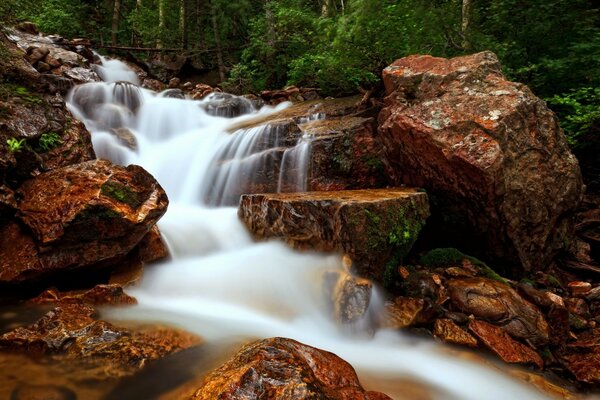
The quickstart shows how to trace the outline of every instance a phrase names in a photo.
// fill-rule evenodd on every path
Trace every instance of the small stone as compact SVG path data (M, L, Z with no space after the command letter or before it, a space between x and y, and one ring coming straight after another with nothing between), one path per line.
M454 323L451 319L439 319L434 322L434 328L433 332L434 336L447 343L469 346L470 347L477 347L478 343L474 337Z
M483 321L478 320L474 320L469 323L469 329L491 350L495 353L503 360L508 363L531 364L536 365L538 368L543 369L544 363L540 356L531 348L512 339L503 329Z
M398 269L399 276L404 280L408 278L410 274L409 270L406 267L402 266Z
M585 317L589 315L589 307L585 300L581 298L570 298L565 301L567 310L572 313Z
M421 322L421 318L420 318L425 307L425 303L423 299L404 297L396 297L393 302L386 302L385 307L386 311L381 325L385 328L400 329L408 327Z
M588 294L591 290L591 284L588 282L577 281L573 281L568 283L568 287L571 292L573 296L582 297Z

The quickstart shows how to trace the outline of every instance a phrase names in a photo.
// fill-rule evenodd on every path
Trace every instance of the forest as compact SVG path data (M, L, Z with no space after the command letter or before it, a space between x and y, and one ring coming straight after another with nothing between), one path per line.
M598 186L598 172L590 161L599 150L600 122L600 10L594 0L401 0L239 0L5 0L0 6L0 14L4 20L33 20L44 33L89 38L97 45L163 49L165 53L189 57L200 70L218 72L218 80L223 88L233 93L247 93L293 85L319 88L323 95L341 96L377 87L382 69L396 59L411 54L426 54L448 57L490 49L497 54L509 79L526 84L557 113L571 145L579 158L589 183ZM137 56L156 56L156 52L137 52Z

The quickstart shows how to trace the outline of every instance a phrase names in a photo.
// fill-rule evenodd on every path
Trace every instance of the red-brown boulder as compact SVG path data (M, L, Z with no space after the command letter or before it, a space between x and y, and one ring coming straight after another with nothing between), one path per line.
M497 57L491 51L450 59L416 55L399 59L384 70L383 78L387 94L386 105L379 117L381 138L384 143L387 164L393 183L422 187L432 194L439 225L434 227L435 220L430 221L432 230L459 227L465 243L475 246L483 245L485 253L511 261L515 266L529 270L545 269L553 256L568 243L572 233L571 213L582 198L582 182L578 162L569 149L563 133L553 112L525 86L505 80Z
M203 385L193 396L191 400L239 400L263 398L285 400L318 399L345 400L384 400L390 398L381 393L365 391L361 386L354 370L351 365L332 353L308 346L290 339L280 338L272 338L251 343L245 346L232 358L205 378Z
M168 200L164 191L152 176L141 167L133 165L126 168L114 165L104 160L95 160L47 172L27 181L20 187L17 217L20 223L11 222L0 227L0 282L17 283L64 270L88 266L102 262L109 263L126 255L139 243L166 211Z

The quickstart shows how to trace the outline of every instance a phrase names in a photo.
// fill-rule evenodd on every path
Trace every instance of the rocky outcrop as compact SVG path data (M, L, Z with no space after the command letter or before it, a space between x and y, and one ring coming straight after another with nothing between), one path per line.
M33 324L26 327L19 327L0 335L0 349L21 352L36 356L45 355L50 357L58 364L71 364L74 369L71 373L76 374L80 380L103 380L131 375L149 363L171 354L201 343L201 338L173 328L147 326L134 329L116 326L96 318L96 311L92 306L79 302L62 302Z
M570 151L556 117L526 86L507 81L502 74L498 60L492 52L483 53L450 59L427 56L410 56L396 61L383 71L383 78L387 94L386 105L379 117L381 138L384 144L387 166L393 183L424 187L432 196L433 214L430 228L446 238L465 238L463 244L481 252L513 262L522 270L541 270L546 268L553 256L569 242L572 234L571 214L582 197L582 181L577 161Z
M252 156L236 162L243 165L235 166L245 173L233 174L239 178L233 183L230 175L228 191L231 195L223 201L227 204L238 205L240 194L304 191L363 189L367 188L384 187L388 184L382 161L383 150L376 136L374 115L377 110L361 108L358 96L339 99L330 99L302 102L273 114L261 115L231 126L230 131L238 137L253 137L251 152ZM224 168L232 168L231 153L227 147L217 158L213 174L218 174Z
M334 354L308 346L290 339L280 338L273 338L251 343L243 347L236 355L206 377L203 384L192 397L193 400L234 399L239 400L263 398L286 400L316 399L347 400L389 400L390 398L382 393L365 391L361 386L354 370L350 365Z
M394 271L400 259L407 254L418 235L429 213L427 195L412 189L379 189L371 190L294 193L244 195L241 199L238 214L256 239L281 238L294 248L327 251L336 251L348 254L354 263L352 267L359 275L382 281L386 280L385 274Z
M54 170L27 181L20 187L17 217L19 222L9 223L1 227L0 244L0 282L13 283L35 279L61 271L88 266L100 263L108 264L125 256L140 242L166 210L168 201L165 193L152 176L140 167L133 165L126 168L115 166L105 160L96 160Z
M514 337L531 342L536 345L543 345L549 343L549 326L543 315L538 308L524 299L514 290L507 285L496 281L484 278L467 278L465 279L455 279L447 282L448 291L452 304L461 311L489 321L494 321L502 326L504 330Z

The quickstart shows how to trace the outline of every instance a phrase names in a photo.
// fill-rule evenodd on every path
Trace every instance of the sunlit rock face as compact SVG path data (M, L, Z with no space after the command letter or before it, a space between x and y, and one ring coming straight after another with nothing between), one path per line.
M139 166L132 165L126 168L114 165L106 160L96 160L54 170L27 181L20 187L17 218L22 225L11 223L3 226L0 242L0 252L3 256L0 262L0 282L19 282L37 278L57 271L82 267L124 256L136 246L165 212L168 202L165 192L149 173Z
M490 51L472 55L450 59L427 56L410 56L396 61L383 71L383 78L387 94L386 105L379 117L381 138L384 144L388 170L394 183L425 187L435 199L437 217L431 219L431 228L441 236L463 238L463 247L478 247L478 252L503 258L526 270L544 269L555 254L569 242L573 231L570 214L577 206L582 196L582 181L577 161L570 151L557 119L542 100L538 98L524 85L507 81L501 72L497 57Z
M382 281L386 279L386 269L395 270L398 260L407 254L415 240L429 213L427 194L411 189L374 189L370 190L245 195L241 199L238 214L256 238L281 238L295 248L347 253L354 262L353 267L360 275Z
M193 396L192 400L233 399L241 400L248 399L265 398L287 400L294 400L324 398L335 400L389 400L389 396L376 392L368 392L363 389L352 366L334 354L286 338L272 338L251 343L245 346L232 358L205 378L203 385Z

